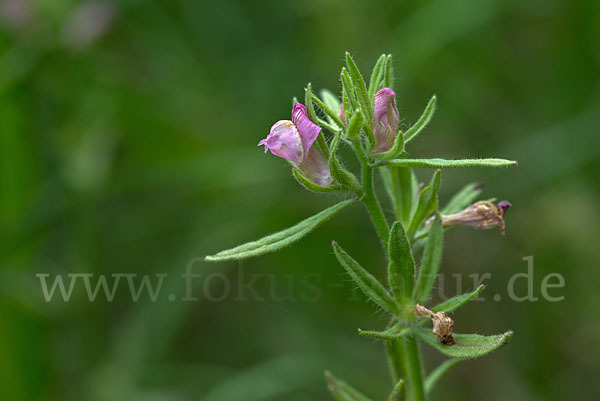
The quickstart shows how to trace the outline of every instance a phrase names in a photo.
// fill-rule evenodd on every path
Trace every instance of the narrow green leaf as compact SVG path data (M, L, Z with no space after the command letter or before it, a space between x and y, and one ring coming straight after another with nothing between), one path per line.
M436 335L432 333L431 329L423 328L417 328L413 330L418 338L432 346L444 354L451 357L464 359L481 357L489 353L502 347L511 339L513 332L511 331L501 334L488 336L484 336L476 334L453 334L455 345L443 345L438 342Z
M432 213L438 209L438 193L441 182L441 170L436 170L428 186L426 187L420 192L417 207L412 217L408 230L408 234L410 238L413 238L415 234L422 224Z
M388 268L388 277L391 290L397 302L402 303L409 299L412 293L415 273L415 264L410 245L401 222L397 221L393 225L390 234L388 246L389 261Z
M476 290L475 290L452 298L441 303L430 309L434 312L451 312L468 302L479 294L485 287L482 283Z
M447 168L470 167L504 167L517 166L518 162L509 160L493 158L485 159L472 159L450 160L435 158L430 159L395 159L386 161L385 163L392 166L403 167L428 168Z
M353 114L347 129L346 137L351 140L358 138L363 124L363 116L359 109L357 109Z
M371 299L382 308L395 315L399 315L399 308L390 294L376 278L366 270L340 247L334 240L332 244L336 257L340 263L358 285L367 297Z
M325 371L325 376L327 381L327 385L329 390L336 399L342 401L371 401L370 399L354 388L345 382L339 379L332 375L329 371Z
M391 55L387 55L386 62L384 72L384 80L383 87L387 87L388 88L393 89L394 83L394 79L393 60Z
M342 186L334 184L327 186L321 186L314 183L304 176L295 168L292 169L292 174L296 181L306 189L312 192L319 193L334 192L338 192L343 190Z
M406 398L406 392L404 383L403 379L399 379L401 380L398 380L393 390L388 399L388 401L404 401Z
M334 125L339 129L344 127L343 123L339 116L339 105L337 111L335 111L317 97L316 95L312 94L312 99L323 112L325 112L330 123Z
M398 322L387 329L383 331L370 331L358 329L359 335L370 337L382 339L396 339L404 336L411 333L412 329L407 327L402 323Z
M380 56L373 69L370 79L368 91L370 102L373 102L375 93L380 89L381 89L381 85L384 73L385 66L386 60L386 55L384 54Z
M341 79L343 91L344 110L346 117L346 121L350 121L351 115L359 106L358 102L356 98L355 89L350 75L345 67L343 67L341 73Z
M446 205L440 212L441 214L446 215L457 213L462 210L468 206L481 194L482 190L481 184L476 183L472 183L466 185L458 192L454 195Z
M346 88L342 88L342 98L344 113L344 117L346 121L349 121L352 117L352 108L350 100L350 98L347 94L347 90Z
M415 286L413 297L416 303L423 304L428 297L435 282L437 273L441 264L443 244L443 233L440 216L441 215L437 214L430 231L423 253L420 269Z
M366 121L371 122L373 118L373 107L370 101L368 93L363 77L353 59L350 54L346 51L346 63L349 74L356 93L357 99L361 109Z
M413 139L428 125L431 120L436 109L437 99L434 94L430 100L425 109L423 113L414 125L409 128L404 135L404 143L407 144Z
M215 262L244 259L276 251L304 237L320 225L347 207L357 202L357 199L350 199L338 203L322 211L317 214L302 221L292 227L276 233L267 236L259 240L247 243L218 253L205 258L206 261Z
M451 358L447 360L442 363L437 367L429 374L425 380L424 385L426 394L429 394L441 378L460 362L464 361L464 359Z

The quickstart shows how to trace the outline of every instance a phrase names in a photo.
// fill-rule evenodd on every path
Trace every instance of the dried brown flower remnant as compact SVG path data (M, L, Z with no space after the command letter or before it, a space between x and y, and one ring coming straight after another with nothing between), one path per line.
M452 334L454 323L454 321L443 312L434 313L425 307L418 304L413 308L415 315L419 316L428 317L432 320L433 328L433 333L436 334L440 343L446 345L453 345L455 342Z
M505 236L505 225L503 217L507 209L512 206L509 201L502 201L495 205L488 201L480 201L471 205L465 209L457 213L449 215L443 215L441 220L442 226L461 225L471 226L477 229L487 228L499 226L501 230L501 234Z

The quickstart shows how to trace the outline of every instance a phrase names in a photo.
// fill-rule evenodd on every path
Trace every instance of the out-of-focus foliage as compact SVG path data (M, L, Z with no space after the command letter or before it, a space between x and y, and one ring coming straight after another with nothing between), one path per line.
M600 2L592 0L301 1L216 1L0 0L0 377L2 400L287 400L328 400L323 371L326 367L367 393L384 399L390 384L380 344L358 335L357 327L385 327L374 305L366 305L331 253L330 240L336 239L380 278L387 267L364 210L350 208L290 249L240 264L210 265L195 261L194 302L179 301L187 294L182 274L193 259L286 228L339 200L331 195L316 196L298 186L282 160L264 155L256 145L276 120L289 118L292 95L301 98L308 80L317 94L323 88L340 89L338 73L347 49L365 72L382 52L394 54L397 101L406 128L417 120L432 93L438 96L438 112L426 130L411 142L412 157L458 158L500 156L519 161L518 169L448 170L440 190L441 205L467 182L485 182L483 197L507 198L515 205L507 214L507 235L458 227L446 235L442 272L462 273L462 288L450 274L436 284L449 297L477 288L469 274L490 273L482 302L472 302L454 314L457 332L497 333L509 327L516 333L510 345L492 358L463 362L442 380L431 395L449 400L597 400L600 394L600 334L598 272L600 121ZM44 302L37 274L168 274L156 303L144 297L135 303L124 287L110 303L101 297L89 303L82 287L76 287L70 302ZM522 257L534 255L534 290L539 302L512 302L505 291L510 277L527 269ZM566 299L553 303L541 299L540 288L544 276L557 271L565 277L566 287L549 291ZM516 294L526 294L526 281L517 279ZM225 280L232 287L229 295L219 302ZM438 355L423 348L431 366ZM255 279L252 289L235 292Z

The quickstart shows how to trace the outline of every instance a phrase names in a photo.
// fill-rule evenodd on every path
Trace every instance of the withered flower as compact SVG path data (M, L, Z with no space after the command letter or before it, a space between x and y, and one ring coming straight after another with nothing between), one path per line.
M512 206L510 202L506 201L502 201L495 205L488 201L480 201L471 205L465 209L457 213L449 215L442 215L441 222L443 226L461 225L470 226L478 229L489 228L499 226L501 230L501 234L505 236L505 225L503 217L507 209Z
M429 317L432 321L433 327L432 332L437 336L439 343L446 345L453 345L455 342L452 334L454 323L454 321L443 312L434 313L425 307L418 304L413 308L413 312L418 316Z

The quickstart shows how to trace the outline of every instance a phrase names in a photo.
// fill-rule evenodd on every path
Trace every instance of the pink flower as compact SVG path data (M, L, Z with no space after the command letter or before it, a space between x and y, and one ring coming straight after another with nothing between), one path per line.
M375 143L372 153L380 153L388 151L393 147L396 136L398 132L399 113L395 104L395 94L393 90L388 88L383 88L375 94L374 103L373 134Z
M332 179L329 168L328 162L319 151L319 150L312 146L320 133L321 128L312 122L309 118L306 111L306 106L300 103L296 103L293 108L292 113L292 120L281 120L275 123L271 128L269 135L257 145L265 145L265 153L270 150L273 154L283 158L295 164L306 178L318 185L323 186L327 186L332 183Z

